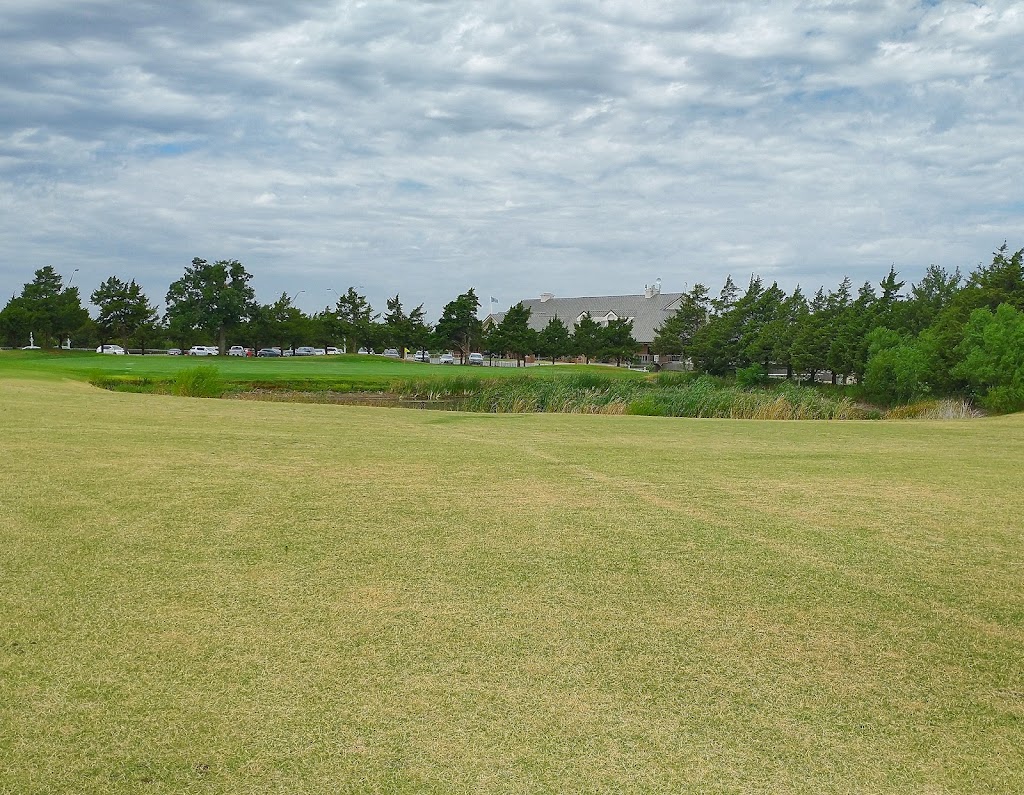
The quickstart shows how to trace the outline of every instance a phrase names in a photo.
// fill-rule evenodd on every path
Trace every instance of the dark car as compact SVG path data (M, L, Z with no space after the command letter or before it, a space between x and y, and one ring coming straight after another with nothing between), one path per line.
M273 348L265 348L260 350L257 354L258 357L262 357L266 358L273 357L279 357L283 354L277 350Z

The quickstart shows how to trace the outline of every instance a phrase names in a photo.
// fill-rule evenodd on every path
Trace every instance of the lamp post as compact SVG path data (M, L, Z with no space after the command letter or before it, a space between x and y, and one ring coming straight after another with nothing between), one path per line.
M298 296L307 291L303 290L298 291L289 299L291 304L297 308L299 308L296 303ZM291 354L294 355L295 351L294 338L290 346ZM301 309L299 309L300 313L301 315Z
M68 283L65 288L65 291L70 290L75 276L79 270L79 268L75 268L69 278ZM71 342L68 334L64 347L65 349L70 350L71 346Z

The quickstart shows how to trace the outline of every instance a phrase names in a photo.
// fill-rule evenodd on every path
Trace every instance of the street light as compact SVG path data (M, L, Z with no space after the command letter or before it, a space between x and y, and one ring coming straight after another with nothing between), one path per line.
M72 284L76 273L79 271L79 268L75 268L72 273L64 290L65 292L70 290ZM63 347L69 351L71 347L71 343L69 335L66 338L65 344Z

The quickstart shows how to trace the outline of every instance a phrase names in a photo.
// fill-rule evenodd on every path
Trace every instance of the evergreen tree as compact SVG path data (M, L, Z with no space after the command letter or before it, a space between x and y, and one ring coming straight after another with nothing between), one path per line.
M963 278L958 267L952 274L935 264L929 266L921 281L911 287L911 292L904 315L906 331L917 334L932 325L940 314L949 307L959 290Z
M574 351L584 356L585 362L589 364L592 359L598 356L602 348L603 342L602 329L586 312L577 323L572 336Z
M830 319L830 336L826 364L833 374L833 383L837 382L837 375L849 376L855 373L859 379L863 374L867 355L865 338L870 328L872 306L877 301L871 282L866 282L859 290L857 299L839 309L841 299L834 301L830 309L837 312Z
M572 348L572 342L570 332L561 319L556 316L550 319L545 327L538 335L537 354L550 359L553 365L558 358L570 355Z
M776 352L780 344L780 337L784 332L783 322L785 294L774 282L771 287L760 294L752 303L743 320L740 338L740 359L746 363L756 363L765 368L774 363Z
M147 326L151 327L149 333L143 335L143 342L147 336L152 338L153 327L157 320L156 308L147 298L134 280L126 283L115 276L111 276L101 284L90 296L90 300L99 310L96 323L101 336L101 344L112 338L122 342L125 347L129 347L129 338ZM145 354L145 344L142 349Z
M361 347L372 348L376 337L376 323L380 316L374 312L366 298L350 286L344 295L339 295L334 311L338 326L337 330L343 339L346 351L353 354Z
M690 356L694 337L698 330L706 323L710 310L707 287L698 282L692 290L682 296L678 310L655 331L656 335L651 347L652 353L684 356Z
M210 262L195 257L181 279L171 283L165 299L166 309L165 318L176 335L191 335L200 330L215 335L222 355L225 353L227 334L238 327L250 317L256 305L254 292L249 283L252 277L238 260Z
M7 344L16 347L26 347L32 338L38 347L58 346L72 334L88 324L89 320L88 312L81 306L81 298L77 287L64 288L62 278L51 265L35 271L33 280L25 285L20 296L12 298L0 313L0 332Z
M501 352L515 354L517 365L524 364L527 356L535 352L537 345L537 334L529 325L531 311L520 302L509 308L501 322L495 330L495 334L492 338Z
M905 281L897 281L897 273L893 265L888 274L880 283L881 292L871 308L871 317L868 324L872 327L882 326L896 330L902 330L906 325L904 296L900 292L904 285Z
M809 312L808 303L798 284L792 294L784 300L780 313L769 325L767 332L775 344L771 355L774 363L787 366L787 379L792 379L794 367L792 363L793 345L797 331L805 320Z
M712 299L711 303L714 316L720 317L726 314L733 309L739 297L739 291L732 279L730 274L729 274L717 299Z
M615 359L617 366L621 366L623 360L631 360L636 354L639 345L632 335L633 320L625 318L617 318L609 321L607 326L601 329L601 342L600 355L604 358Z
M483 332L482 323L477 316L480 304L474 290L470 288L467 292L460 295L445 306L441 317L436 325L435 336L442 347L449 347L458 352L462 364L467 355L479 346Z
M311 328L308 320L299 308L294 305L291 298L283 292L278 300L268 308L267 316L269 320L271 335L283 352L287 349L294 351L295 347L306 344Z
M422 303L410 312L409 319L409 343L411 348L417 351L426 351L430 346L433 339L433 328L425 319L425 311Z
M716 375L724 375L749 363L743 349L744 328L753 316L754 310L764 291L760 277L752 276L744 295L737 298L738 291L729 276L718 299L711 302L714 312L708 322L695 333L692 344L693 357L698 368Z
M814 382L817 372L827 368L826 361L829 349L828 324L828 300L825 295L823 288L819 288L808 307L808 311L799 318L799 324L794 333L790 356L791 364L799 379L806 374L809 381Z

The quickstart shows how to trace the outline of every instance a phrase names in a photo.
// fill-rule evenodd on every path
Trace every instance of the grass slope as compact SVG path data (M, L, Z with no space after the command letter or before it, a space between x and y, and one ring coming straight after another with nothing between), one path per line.
M102 391L74 381L0 378L0 542L4 551L0 605L0 791L24 793L473 792L1018 792L1024 789L1024 574L1021 533L1024 418L1016 416L965 423L783 423L560 415L480 415L142 396Z

